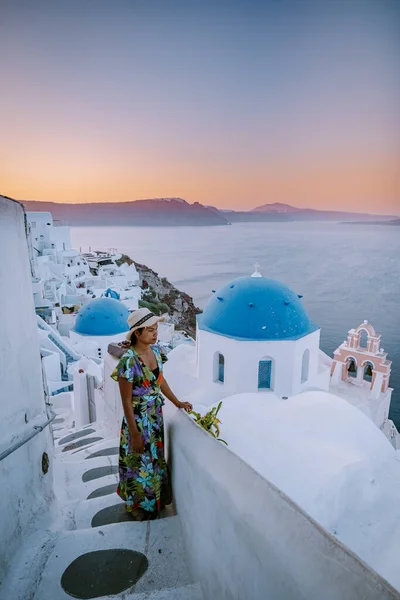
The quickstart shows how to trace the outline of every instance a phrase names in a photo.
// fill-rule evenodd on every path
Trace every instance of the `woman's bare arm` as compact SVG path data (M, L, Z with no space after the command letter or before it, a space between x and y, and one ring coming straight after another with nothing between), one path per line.
M188 411L192 411L192 406L190 403L186 402L180 402L173 392L172 391L167 382L165 378L163 378L161 385L161 390L165 397L169 400L178 408L183 408Z
M135 418L132 405L132 382L130 382L126 379L121 377L118 382L124 411L131 439L131 451L142 452L144 451L144 444L143 439L138 429Z

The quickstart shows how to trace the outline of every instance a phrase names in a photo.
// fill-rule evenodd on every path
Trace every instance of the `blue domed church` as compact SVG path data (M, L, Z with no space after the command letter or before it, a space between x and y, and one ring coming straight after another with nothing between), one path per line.
M279 397L288 397L313 386L326 387L318 379L320 328L309 319L300 296L282 283L262 276L257 269L251 276L238 278L214 291L203 312L198 316L196 356L199 380L203 383L210 382L223 388L223 395L257 391L272 392Z
M127 321L129 315L129 311L125 305L120 301L111 297L102 297L91 301L79 311L75 322L74 331L80 335L93 336L112 336L125 332L129 329Z
M97 299L93 299L78 312L73 329L70 332L70 338L74 343L79 345L79 349L86 355L100 359L102 359L107 348L110 342L117 341L121 341L125 336L129 328L127 321L130 312L123 302L111 297L102 297Z

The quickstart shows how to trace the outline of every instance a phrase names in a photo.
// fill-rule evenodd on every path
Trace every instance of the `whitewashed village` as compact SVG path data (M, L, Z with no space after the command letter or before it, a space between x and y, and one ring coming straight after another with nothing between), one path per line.
M220 403L220 442L199 426L191 415L166 402L164 408L168 461L171 468L174 500L156 521L138 522L131 520L117 491L119 436L123 411L118 385L110 376L118 361L117 351L128 330L128 315L143 303L144 289L135 265L122 262L118 250L95 249L85 253L71 247L69 229L54 222L51 213L26 213L20 203L0 195L0 307L0 467L1 501L0 600L65 600L72 597L135 600L382 600L400 598L400 437L389 415L391 362L384 349L384 342L367 317L343 335L343 342L330 357L320 349L320 327L307 316L300 292L268 278L259 265L249 265L249 272L234 281L222 281L197 319L195 335L178 329L169 317L159 327L159 340L167 354L164 374L175 394L202 415Z

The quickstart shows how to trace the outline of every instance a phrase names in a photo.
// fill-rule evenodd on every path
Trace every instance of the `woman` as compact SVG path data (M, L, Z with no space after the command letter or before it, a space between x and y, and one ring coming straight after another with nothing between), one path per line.
M111 377L119 383L124 412L121 429L119 463L119 484L117 492L126 503L126 509L135 520L148 520L157 518L163 507L171 502L171 490L166 462L164 455L164 437L162 408L164 401L161 392L177 407L189 411L193 409L189 402L180 402L173 393L163 375L163 365L168 359L157 343L158 324L163 318L157 317L146 308L142 308L131 313L128 319L130 329L126 337L130 344L129 348L121 358Z

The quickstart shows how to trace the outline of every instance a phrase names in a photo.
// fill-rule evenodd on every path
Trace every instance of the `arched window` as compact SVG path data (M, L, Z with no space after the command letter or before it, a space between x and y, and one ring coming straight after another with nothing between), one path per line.
M307 348L303 353L302 362L301 383L305 383L308 379L309 375L309 366L310 352Z
M221 353L217 352L216 352L214 356L214 381L217 382L224 383L224 379L225 361L224 357Z
M258 376L258 389L271 389L272 381L272 359L266 357L259 361Z
M374 367L374 365L372 363L368 362L366 362L364 366L364 370L363 379L366 381L371 382L373 373L372 370Z
M361 330L360 335L359 347L362 348L367 348L368 336L367 331L365 330Z
M350 358L348 361L348 365L347 372L349 377L357 377L357 368L356 363L354 358Z

